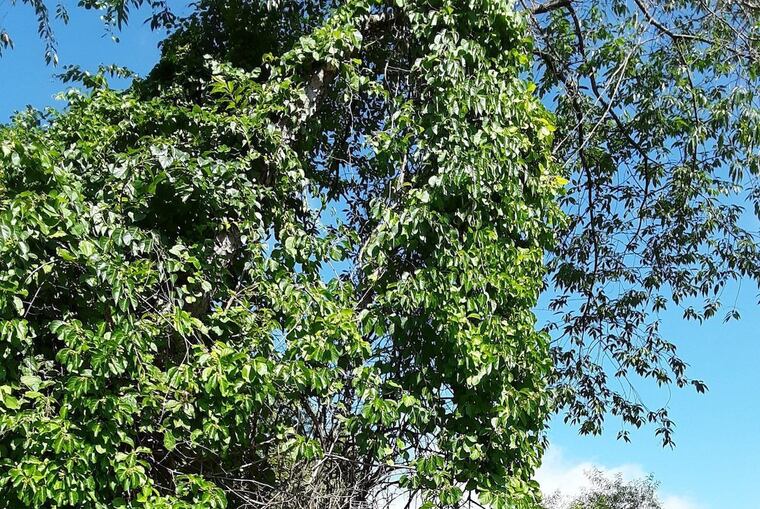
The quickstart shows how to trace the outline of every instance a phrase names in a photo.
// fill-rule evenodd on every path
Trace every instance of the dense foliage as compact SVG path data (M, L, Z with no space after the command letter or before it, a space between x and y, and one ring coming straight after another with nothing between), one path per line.
M760 255L757 226L758 122L760 111L756 95L760 8L748 1L550 0L539 2L518 1L533 36L531 68L542 102L556 113L557 127L551 151L571 183L561 205L571 220L558 234L559 246L552 252L547 280L548 308L556 314L549 324L554 339L552 349L558 409L584 433L598 433L612 413L624 422L619 437L628 439L628 427L651 422L665 444L672 444L673 425L666 408L652 407L638 395L642 379L705 391L706 384L687 375L687 363L678 356L675 339L660 334L660 316L669 310L700 322L716 315L724 306L725 319L738 318L732 280L759 280ZM207 2L164 46L167 52L152 77L165 82L196 75L204 53L249 69L256 63L260 46L249 44L245 28L263 17L249 2ZM412 63L403 57L407 34L397 31L389 44L398 48L400 63L386 71L402 74ZM300 31L288 19L271 21L266 32L280 38ZM297 3L313 19L319 17L320 2Z
M701 322L719 314L727 320L740 317L735 304L735 281L758 281L760 262L757 222L760 194L758 184L758 53L760 5L750 0L519 0L515 5L526 17L533 40L531 73L543 103L557 114L557 131L552 148L555 159L562 162L570 184L562 205L570 219L548 268L549 308L556 313L549 326L553 331L554 388L559 391L558 409L584 433L599 433L611 412L629 426L652 422L665 444L672 444L673 425L666 408L650 408L637 391L643 377L661 385L692 386L702 393L707 386L689 376L676 348L679 338L664 337L659 330L663 312ZM248 70L258 66L263 50L281 54L294 39L308 31L334 2L274 2L279 18L264 14L258 1L202 2L188 19L176 19L168 4L160 0L106 0L80 3L85 8L102 8L108 27L118 27L142 6L151 13L151 25L168 27L175 32L165 45L166 53L153 78L199 77L205 53ZM48 58L56 54L48 12L54 4L43 0L25 0L38 14L40 34L48 43ZM404 54L407 33L395 32L398 55ZM0 25L0 49L11 44L10 36ZM626 425L618 436L628 439Z
M526 70L530 48L522 21L503 0L437 2L353 0L332 5L284 3L275 8L230 2L201 4L165 45L163 59L149 79L122 93L107 89L102 75L79 75L91 93L71 92L65 113L22 113L0 136L0 507L343 507L402 489L421 496L428 506L456 506L472 495L495 507L533 507L538 491L531 477L542 456L544 424L553 406L547 381L552 371L547 335L536 331L532 311L542 284L544 255L562 221L555 199L565 180L556 176L551 156L552 121L520 74ZM206 35L215 23L239 24L241 9L253 19L247 45Z

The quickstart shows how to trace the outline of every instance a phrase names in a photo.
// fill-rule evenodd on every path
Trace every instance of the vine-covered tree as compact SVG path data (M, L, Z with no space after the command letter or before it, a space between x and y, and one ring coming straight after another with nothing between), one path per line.
M240 2L203 2L164 45L164 57L149 78L124 93L108 89L103 76L71 71L90 91L69 93L65 112L23 112L0 135L0 507L278 507L350 507L401 491L419 496L428 507L454 507L473 499L497 507L534 507L539 493L532 476L542 457L545 422L551 410L549 336L536 330L532 311L542 284L544 255L564 221L556 199L564 184L551 157L553 122L522 75L530 62L526 27L505 0L414 1L351 0L338 3L286 3L270 6Z
M673 439L667 408L648 409L627 380L632 376L704 390L704 383L689 378L672 339L660 336L658 312L681 305L684 317L703 321L721 310L721 296L733 279L758 279L757 52L760 6L746 0L561 0L506 2L392 2L203 0L181 19L163 1L107 0L79 5L103 10L106 25L117 30L139 6L151 8L151 22L172 32L151 75L124 94L108 90L103 77L70 69L66 77L83 81L93 94L71 94L67 113L23 114L1 133L4 361L0 366L2 486L8 505L83 503L66 497L97 496L100 504L139 504L133 486L139 482L151 504L213 503L201 497L225 497L232 506L265 499L288 506L307 485L318 501L320 489L360 500L388 481L448 503L473 488L513 500L536 488L527 481L540 453L542 423L550 409L561 411L584 432L598 433L610 412L634 427L652 421L666 444ZM531 314L545 249L551 249L546 279L557 316L549 366ZM43 0L25 0L35 10L50 62L57 58L50 15L66 20L66 10ZM559 204L569 220L563 221L552 202L562 182L555 172L570 180ZM0 28L0 49L11 47L13 30ZM551 121L533 96L556 115Z

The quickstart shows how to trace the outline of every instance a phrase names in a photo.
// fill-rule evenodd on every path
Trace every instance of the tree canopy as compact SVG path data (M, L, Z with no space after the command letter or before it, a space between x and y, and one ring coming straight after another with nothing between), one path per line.
M665 408L651 408L637 395L636 380L645 377L661 385L692 386L702 393L707 386L686 373L687 362L679 357L676 346L680 339L661 336L659 313L674 307L687 319L701 322L718 314L727 320L740 317L731 295L723 295L734 280L758 281L758 129L757 74L760 6L749 0L519 0L514 6L526 22L531 40L529 78L539 85L535 93L556 116L557 132L551 150L570 182L561 205L570 218L550 259L547 286L556 318L549 325L553 332L554 388L561 393L560 410L585 433L599 433L610 412L636 428L651 421L665 444L672 444L673 425ZM185 83L204 76L204 54L249 71L260 65L263 53L283 54L292 42L312 29L337 2L292 1L271 3L265 10L256 1L200 2L188 17L179 19L165 1L108 0L81 3L81 7L101 9L108 27L118 29L138 7L149 8L151 25L167 27L174 33L164 44L164 57L154 72L154 82L178 79ZM43 0L26 0L38 15L40 35L48 42L48 58L55 56L55 41L48 12L55 11L65 20L65 11ZM9 46L12 37L0 27L0 45ZM266 15L267 8L281 14L276 18ZM396 33L401 45L406 35ZM619 437L628 437L625 425Z
M725 320L739 318L730 282L743 280L756 284L760 280L758 155L758 55L760 3L742 0L551 0L541 4L522 1L535 42L533 75L543 100L557 115L557 133L552 151L568 173L571 183L562 205L570 217L567 233L558 236L560 244L550 265L551 308L557 312L554 354L558 388L563 390L567 418L586 432L600 432L606 412L612 412L634 427L652 421L666 444L671 443L672 423L665 408L649 409L637 394L638 378L704 391L705 383L690 378L675 346L680 339L661 336L659 313L672 307L686 319L701 322L719 313Z

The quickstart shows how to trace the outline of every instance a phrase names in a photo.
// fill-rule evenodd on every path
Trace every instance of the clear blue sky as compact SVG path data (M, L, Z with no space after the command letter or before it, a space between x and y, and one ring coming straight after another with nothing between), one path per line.
M705 395L697 395L691 391L660 392L648 386L641 386L640 391L654 407L668 400L672 415L677 423L676 449L662 449L651 428L634 433L632 445L616 441L617 423L610 423L608 433L601 437L581 437L558 419L553 422L550 437L553 446L561 448L567 465L590 462L609 467L632 463L653 474L661 481L664 493L687 497L700 509L756 509L760 508L760 404L758 376L760 372L760 316L757 311L757 291L750 283L726 290L725 296L735 296L743 317L742 321L723 324L719 318L703 326L683 321L676 312L664 316L664 331L678 340L682 355L691 365L691 374L706 381L711 390ZM36 35L36 24L30 9L23 5L10 8L8 0L0 0L0 25L12 33L17 47L0 59L0 122L6 122L11 114L29 104L38 107L57 105L52 96L66 87L52 77L58 71L45 65L42 57L43 47ZM100 64L117 63L144 75L158 59L157 43L163 35L151 32L141 21L145 16L135 15L118 44L111 41L95 13L86 13L73 8L71 24L57 30L61 65L74 64L93 70Z

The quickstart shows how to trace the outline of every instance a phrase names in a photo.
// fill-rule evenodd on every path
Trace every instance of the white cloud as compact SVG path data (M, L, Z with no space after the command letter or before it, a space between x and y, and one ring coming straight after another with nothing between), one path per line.
M558 491L569 497L573 497L582 493L584 489L590 488L591 484L586 473L595 469L612 476L621 475L626 479L631 479L643 477L647 474L639 465L631 464L626 464L615 467L607 467L587 461L581 462L572 462L565 458L563 451L559 448L551 446L545 455L542 466L537 473L536 478L545 494L549 495Z
M592 485L586 473L597 469L606 476L611 477L621 475L624 479L629 480L646 477L647 473L641 465L635 464L624 464L616 466L607 466L588 461L571 461L566 457L561 448L552 445L545 454L543 463L536 475L536 479L540 484L544 493L548 496L561 492L563 499L573 499ZM707 509L701 505L683 496L661 493L661 498L663 509Z

